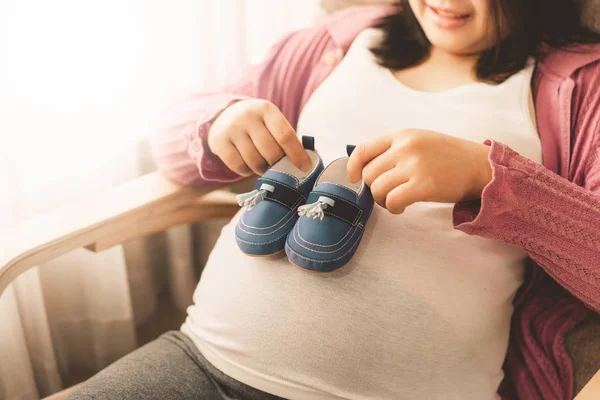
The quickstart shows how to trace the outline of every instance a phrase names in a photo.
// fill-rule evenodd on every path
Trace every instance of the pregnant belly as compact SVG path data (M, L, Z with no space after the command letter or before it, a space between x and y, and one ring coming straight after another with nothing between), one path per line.
M204 271L194 297L195 305L190 308L187 327L201 347L228 365L285 385L306 385L309 389L350 398L445 398L492 398L502 377L501 366L506 349L510 304L499 310L508 317L488 316L488 321L474 321L474 310L481 307L472 304L449 313L446 303L456 304L456 300L435 304L432 299L447 296L439 291L437 296L425 296L421 293L423 284L411 285L415 278L413 268L402 268L401 264L411 264L407 258L396 264L394 275L391 268L377 268L368 261L380 238L369 232L355 258L345 268L330 274L309 273L289 263L285 255L272 258L250 258L239 251L233 239L234 220L223 232ZM424 275L421 280L433 284L437 281Z

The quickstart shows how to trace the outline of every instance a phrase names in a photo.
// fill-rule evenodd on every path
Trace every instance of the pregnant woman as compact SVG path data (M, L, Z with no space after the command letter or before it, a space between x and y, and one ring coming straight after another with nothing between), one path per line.
M300 170L310 168L310 161L296 134L315 136L316 149L326 164L344 153L345 144L358 144L347 166L350 178L368 183L377 202L359 249L346 267L327 274L313 274L290 264L284 255L252 259L238 249L233 233L241 212L225 228L205 268L181 332L171 332L121 360L75 390L71 398L344 399L567 399L572 397L572 371L561 338L590 311L600 311L600 167L599 121L600 53L598 45L599 36L581 27L576 1L452 0L409 0L387 7L357 7L335 15L321 25L288 35L276 45L262 64L252 67L243 78L214 93L195 94L169 112L165 129L158 134L155 153L161 170L172 180L195 187L260 174L285 154Z

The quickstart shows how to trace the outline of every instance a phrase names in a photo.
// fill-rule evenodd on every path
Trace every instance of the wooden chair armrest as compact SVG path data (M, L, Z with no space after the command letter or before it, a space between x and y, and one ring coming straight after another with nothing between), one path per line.
M600 399L600 370L594 376L577 395L574 400L596 400Z
M154 172L92 197L69 204L45 214L41 214L12 226L0 226L0 295L15 278L28 269L78 248L85 247L93 251L98 251L178 225L219 218L230 218L239 210L234 193L217 188L205 189L197 189L180 186L169 181L157 172Z

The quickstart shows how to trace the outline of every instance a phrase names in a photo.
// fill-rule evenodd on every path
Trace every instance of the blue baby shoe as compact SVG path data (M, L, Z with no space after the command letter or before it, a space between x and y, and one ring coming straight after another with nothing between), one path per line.
M263 176L258 179L252 192L237 196L238 204L246 208L236 225L235 232L236 241L239 247L244 253L254 256L268 256L279 252L284 249L286 237L298 219L298 208L304 204L316 180L324 168L321 158L314 150L314 137L302 136L302 142L312 162L312 169L306 173L296 167L286 155L275 163Z
M374 205L374 201L370 190L362 180L355 184L351 183L347 171L348 157L343 157L334 161L326 168L318 179L313 190L309 195L306 204L300 207L297 213L301 216L287 239L285 248L287 256L292 263L307 270L322 272L330 272L340 268L348 263L357 250ZM347 146L348 156L353 152L355 146Z

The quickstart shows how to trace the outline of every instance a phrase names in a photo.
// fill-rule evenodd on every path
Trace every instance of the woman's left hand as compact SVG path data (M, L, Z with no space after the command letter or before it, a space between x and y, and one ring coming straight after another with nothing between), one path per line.
M479 198L484 188L492 180L492 170L488 160L489 146L431 131L410 129L383 136L358 145L350 158L348 165L348 172L352 181L356 182L363 178L366 184L370 187L376 202L394 214L401 214L411 204L422 201L452 203Z

